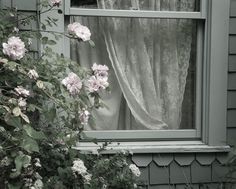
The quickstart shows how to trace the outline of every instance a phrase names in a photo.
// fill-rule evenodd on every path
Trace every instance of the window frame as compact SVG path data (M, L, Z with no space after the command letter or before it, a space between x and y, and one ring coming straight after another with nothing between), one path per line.
M70 0L65 0L61 7L64 11L64 15L60 17L60 24L67 26L69 15L92 16L106 16L150 18L156 17L161 18L184 18L202 20L206 23L204 28L199 27L197 51L199 51L197 58L197 87L196 91L201 91L197 93L196 102L201 102L196 104L196 119L198 128L187 130L159 130L156 132L132 131L90 131L84 132L90 137L101 139L101 141L120 141L117 145L114 143L110 144L110 150L123 148L130 149L139 153L152 152L167 152L182 151L193 152L208 151L220 152L229 150L229 146L226 145L226 127L227 93L227 74L228 52L228 34L229 16L230 0L200 0L200 12L153 11L115 10L82 9L70 7ZM64 48L59 48L64 55L69 57L70 53L69 48L69 41L66 36L58 45ZM85 142L79 147L92 148L97 148L100 146ZM63 32L66 31L66 28L60 27ZM135 132L136 137L130 137Z

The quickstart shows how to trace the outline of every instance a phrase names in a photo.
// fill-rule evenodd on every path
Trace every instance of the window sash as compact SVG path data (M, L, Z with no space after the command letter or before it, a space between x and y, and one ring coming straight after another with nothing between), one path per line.
M202 75L204 47L204 30L205 26L201 22L206 19L206 14L202 12L202 10L208 10L201 8L201 9L201 12L184 12L166 11L141 11L119 10L105 10L74 8L69 7L70 16L95 16L102 17L100 16L108 17L121 17L154 18L174 18L180 19L184 18L187 19L195 19L199 20L197 31L197 41L196 78L196 96L195 101L197 102L195 108L195 129L164 130L141 130L143 131L135 130L126 130L96 131L85 131L85 134L89 137L98 139L111 140L115 139L122 140L132 140L136 139L141 140L146 139L153 140L151 139L160 140L172 140L170 139L184 140L188 139L195 140L200 140L202 135L202 112L205 110L202 110L203 105L202 104L203 101L202 96L203 91L202 88L202 79L203 75ZM71 48L66 48L67 56L69 57ZM69 23L69 16L65 20L67 26ZM70 42L68 38L66 42L68 47L70 46ZM202 7L206 0L201 0L201 7ZM71 6L65 3L65 7ZM70 3L70 0L64 2Z

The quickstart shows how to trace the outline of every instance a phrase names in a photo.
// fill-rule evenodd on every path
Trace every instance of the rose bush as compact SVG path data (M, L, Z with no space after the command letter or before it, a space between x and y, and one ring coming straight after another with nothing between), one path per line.
M78 63L72 61L52 51L51 45L55 45L57 39L64 35L80 42L88 42L93 45L90 39L91 34L88 28L78 23L73 23L69 25L67 34L50 33L54 35L55 41L41 34L49 32L45 29L56 23L56 19L52 18L47 18L47 25L41 23L42 30L20 31L16 26L17 24L22 25L29 23L32 19L37 21L37 16L28 16L22 15L13 8L0 9L0 70L1 74L0 81L0 175L0 188L7 188L11 189L24 188L36 189L47 188L55 189L82 188L93 189L102 188L117 189L128 189L137 188L136 182L137 178L140 174L138 168L133 165L130 168L126 160L128 155L117 154L107 159L97 152L95 155L84 154L73 148L80 139L84 137L83 130L86 125L96 123L92 116L92 110L101 106L99 91L108 89L108 73L109 69L107 66L94 64L91 69L87 69L80 67ZM59 6L62 2L59 0L52 0L50 1L43 1L39 6L43 7L41 14L48 12ZM43 49L40 55L35 57L31 51L32 39L34 38L41 42Z

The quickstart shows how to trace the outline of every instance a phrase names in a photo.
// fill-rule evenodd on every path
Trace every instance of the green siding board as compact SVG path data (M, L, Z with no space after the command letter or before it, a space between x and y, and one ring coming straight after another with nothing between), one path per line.
M37 28L37 24L35 20L30 20L30 22L23 25L21 25L23 24L19 25L19 29L24 30L28 30L35 29ZM19 11L19 19L25 18L29 16L36 16L37 13L35 11L33 12L25 12Z
M173 154L154 154L153 157L153 159L157 165L162 166L168 166L173 160Z
M236 36L232 35L234 36L229 36L229 53L232 54L236 54Z
M192 183L202 183L211 182L211 165L206 165L204 166L200 164L196 161L194 161L191 165L191 175Z
M175 185L152 185L147 188L149 189L176 189Z
M152 154L135 154L132 156L132 160L137 166L142 167L147 167L149 163L150 164L152 160Z
M174 158L177 163L181 166L185 166L189 165L194 161L195 157L195 155L193 154L185 154L181 153L183 154L175 154Z
M228 97L227 108L230 109L236 109L236 91L228 91Z
M173 161L170 165L170 183L178 184L189 183L191 182L191 179L190 166L180 166L177 162Z
M140 181L145 185L149 185L149 167L144 167L146 168L140 167L139 167L141 174L139 178Z
M27 11L30 10L30 11L38 9L37 8L37 0L13 0L13 7L17 7L18 10L23 10Z
M236 17L236 0L231 0L230 11L230 16L232 17Z
M228 90L236 90L236 73L229 73L228 76Z
M153 162L150 165L150 183L151 185L156 184L165 184L169 183L169 167L155 165L157 164Z
M235 146L236 142L236 136L235 138L236 134L236 128L228 128L227 131L227 144L233 146Z
M229 58L229 66L228 71L231 72L236 72L236 55L230 55Z
M198 153L200 154L196 154L196 160L202 165L211 165L212 161L213 162L215 158L215 154L213 153Z
M224 188L220 188L219 184L213 183L209 184L206 184L200 185L199 189L222 189Z
M176 185L176 189L199 189L199 185L195 185L189 184L190 185L183 184L185 185Z
M227 179L225 177L228 172L228 168L225 166L221 164L219 163L221 162L215 161L212 164L212 181L215 182L223 182Z
M233 110L228 110L227 113L227 126L230 127L236 127L236 110L232 109ZM236 134L235 132L234 134Z
M0 0L1 5L0 3L1 7L5 8L3 7L11 7L11 0Z
M229 30L229 34L236 34L236 18L230 18L230 22L229 27L230 25Z

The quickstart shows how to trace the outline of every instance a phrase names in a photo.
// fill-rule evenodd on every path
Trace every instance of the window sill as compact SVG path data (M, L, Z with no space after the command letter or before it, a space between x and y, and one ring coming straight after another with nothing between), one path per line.
M112 154L121 151L128 151L131 153L193 153L224 152L229 152L231 148L227 145L221 146L211 146L201 143L203 142L197 141L192 141L188 142L184 141L175 141L167 142L161 141L159 142L122 142L116 143L118 142L113 142L107 145L104 151L101 152L104 154ZM103 146L104 143L100 142L96 144L89 142L80 142L74 148L78 150L82 151L86 153L93 152L99 149Z

